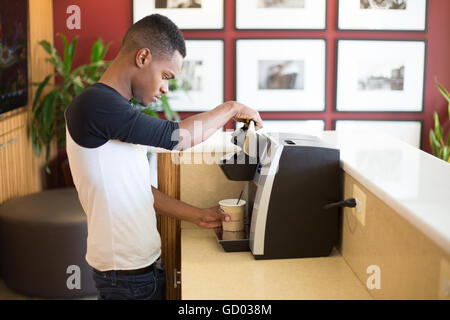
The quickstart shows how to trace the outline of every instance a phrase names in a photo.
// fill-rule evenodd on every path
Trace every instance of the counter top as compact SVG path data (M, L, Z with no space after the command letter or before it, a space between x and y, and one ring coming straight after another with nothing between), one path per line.
M255 260L250 252L225 252L219 243L213 230L209 229L182 229L181 240L182 299L216 299L220 300L233 299L272 299L276 300L305 299L372 299L366 289L336 250L328 257L316 258L262 260Z

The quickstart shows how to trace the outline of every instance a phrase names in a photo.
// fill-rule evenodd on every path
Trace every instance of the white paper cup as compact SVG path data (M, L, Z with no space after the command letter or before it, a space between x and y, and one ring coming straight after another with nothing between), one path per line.
M222 221L223 231L244 231L244 214L246 201L241 199L238 204L238 199L226 199L219 201L219 204L224 213L228 214L231 218L229 222Z

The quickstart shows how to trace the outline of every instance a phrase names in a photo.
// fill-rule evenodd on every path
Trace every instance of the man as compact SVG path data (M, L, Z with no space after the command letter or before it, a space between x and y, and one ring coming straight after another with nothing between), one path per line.
M166 17L155 14L144 18L133 25L126 33L119 54L97 83L86 89L72 101L65 114L67 127L67 150L71 171L81 204L87 216L88 232L86 261L94 268L93 275L99 294L99 299L165 299L165 272L160 262L161 242L156 223L155 210L160 214L192 222L202 227L209 228L220 226L222 221L230 219L217 208L200 209L169 197L151 186L145 145L182 150L205 140L232 118L238 121L253 119L258 130L263 124L258 112L236 102L227 102L210 111L193 116L178 123L151 117L139 112L131 101L132 96L144 106L155 101L168 92L168 82L179 74L186 52L185 43L182 34L175 24ZM194 135L194 121L202 121L203 133L200 137Z

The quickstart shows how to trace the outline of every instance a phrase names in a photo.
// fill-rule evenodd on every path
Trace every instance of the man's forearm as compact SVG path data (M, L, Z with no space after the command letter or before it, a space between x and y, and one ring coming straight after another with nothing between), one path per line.
M222 221L230 221L230 216L224 213L221 210L219 206L203 209L194 207L176 199L172 198L161 192L157 189L152 187L152 191L154 198L154 206L155 210L158 214L191 222L203 228L216 228L222 226Z
M155 210L158 214L175 218L191 222L195 222L196 219L198 219L198 215L197 211L198 209L183 202L179 200L173 198L165 194L152 186L152 191L154 199L154 206Z
M237 112L237 105L233 102L227 102L208 112L200 113L183 120L179 124L180 128L181 146L183 150L204 141L219 129L223 127ZM197 132L195 125L196 121L201 123L201 132Z

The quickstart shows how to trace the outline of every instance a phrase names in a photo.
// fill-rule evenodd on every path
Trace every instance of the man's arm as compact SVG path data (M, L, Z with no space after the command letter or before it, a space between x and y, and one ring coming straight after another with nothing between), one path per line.
M232 118L237 121L250 120L254 120L256 129L262 128L262 120L258 112L242 104L233 101L229 101L208 112L201 113L190 117L184 120L179 123L179 142L176 148L179 150L184 150L205 140L222 127ZM223 221L229 221L230 216L222 212L218 206L212 208L200 209L170 197L153 187L152 188L155 211L159 214L191 222L205 228L211 228L220 227ZM202 131L197 133L196 123L200 121Z
M262 120L258 112L244 105L234 101L230 101L221 105L210 111L198 114L190 117L184 120L179 123L180 131L178 150L183 150L202 142L208 138L220 128L221 128L232 118L237 121L250 120L254 120L256 129L257 130L262 127ZM200 133L195 131L195 123L200 121L202 130Z
M204 209L197 208L181 201L170 197L152 186L152 190L154 198L154 205L155 211L159 214L191 222L201 227L208 228L214 228L222 226L222 221L229 221L230 216L225 214L220 211L220 207L216 207Z

